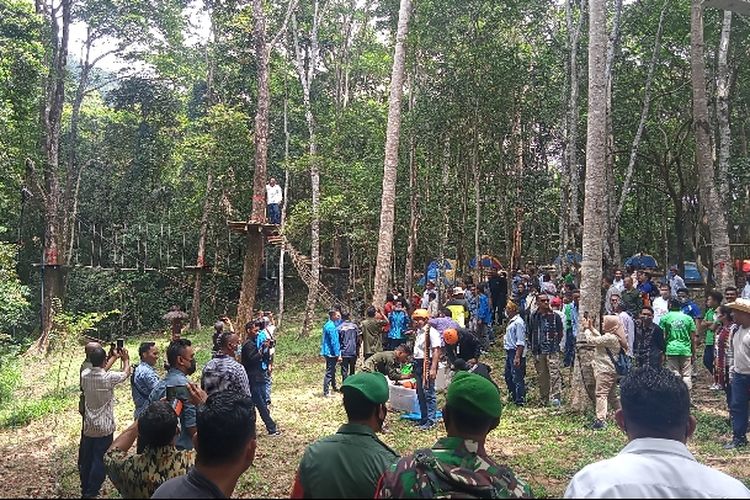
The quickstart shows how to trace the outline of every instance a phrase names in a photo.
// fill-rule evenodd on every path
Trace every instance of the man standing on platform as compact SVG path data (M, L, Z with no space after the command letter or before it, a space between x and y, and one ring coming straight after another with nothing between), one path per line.
M267 205L268 219L269 223L278 225L281 224L281 213L280 206L283 196L281 187L276 182L275 178L270 178L269 182L266 186Z

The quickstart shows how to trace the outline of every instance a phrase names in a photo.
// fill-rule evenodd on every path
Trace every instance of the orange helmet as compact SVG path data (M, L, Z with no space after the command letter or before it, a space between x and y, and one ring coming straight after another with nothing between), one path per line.
M427 310L423 309L419 308L421 309L416 309L412 314L412 319L419 319L417 318L425 319L429 319L429 314Z
M458 331L452 328L448 328L443 332L443 336L445 343L449 345L456 345L459 339Z

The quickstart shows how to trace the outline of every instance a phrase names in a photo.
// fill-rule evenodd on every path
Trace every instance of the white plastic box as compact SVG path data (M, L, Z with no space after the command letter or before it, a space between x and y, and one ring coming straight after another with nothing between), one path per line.
M416 390L391 383L389 385L389 400L391 407L395 410L408 413L419 412L419 405Z

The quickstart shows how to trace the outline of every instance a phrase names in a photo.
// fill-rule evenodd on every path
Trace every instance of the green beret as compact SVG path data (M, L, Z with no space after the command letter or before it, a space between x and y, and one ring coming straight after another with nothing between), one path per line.
M348 389L355 390L361 393L367 399L373 403L378 404L382 404L389 400L389 391L388 384L384 375L379 372L361 372L348 376L342 385L342 391Z
M446 401L450 406L467 411L467 412L492 418L500 418L502 407L500 395L497 387L489 380L482 376L464 371L460 371L454 375L447 392Z

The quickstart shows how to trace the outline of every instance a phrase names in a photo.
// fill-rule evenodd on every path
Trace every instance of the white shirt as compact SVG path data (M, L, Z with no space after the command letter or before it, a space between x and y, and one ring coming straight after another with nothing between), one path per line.
M660 319L668 313L668 301L660 296L653 300L652 305L653 310L654 314L653 322L658 326Z
M574 476L565 493L564 498L750 498L750 491L739 481L719 471L698 463L684 444L673 440L653 438L640 438L630 442L615 457L588 465Z
M621 280L614 280L613 282L613 286L619 290L620 292L624 291L625 287L624 283L624 279L619 279Z
M425 338L426 336L425 331L428 327L429 330L430 346L430 351L436 347L441 347L442 339L439 331L433 327L427 326L418 330L415 341L413 352L413 359L425 359Z
M116 426L113 407L114 399L114 387L128 379L128 372L109 372L100 367L86 368L81 374L81 387L84 393L85 409L83 428L83 434L88 437L104 437L114 433Z
M743 289L741 294L741 298L746 299L750 299L750 282L748 282Z
M623 324L626 333L628 344L628 355L633 356L633 350L635 334L635 326L634 322L632 318L628 313L623 311L619 313L619 317Z
M280 204L282 201L282 190L280 185L276 184L274 186L266 185L267 204Z

